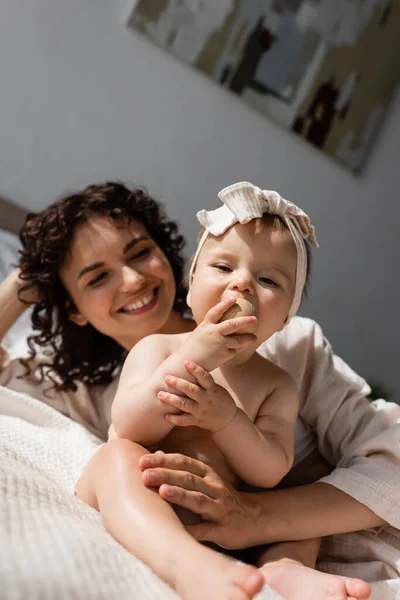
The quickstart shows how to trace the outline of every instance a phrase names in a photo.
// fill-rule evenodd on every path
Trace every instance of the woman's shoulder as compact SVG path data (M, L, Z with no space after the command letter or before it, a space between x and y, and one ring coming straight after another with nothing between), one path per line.
M23 393L43 402L82 425L97 436L106 439L108 426L111 420L110 414L112 400L114 396L118 380L118 375L114 377L110 384L103 386L98 385L89 387L79 381L75 390L59 390L55 387L54 382L47 372L44 357L37 356L27 362L21 357L12 357L4 347L0 347L0 385L19 393Z
M34 376L37 371L39 366L39 362L37 358L33 359L29 359L29 369L24 365L27 364L28 358L20 356L13 356L8 350L6 346L2 345L0 347L0 386L8 387L12 384L14 380L18 380L25 377L33 384L37 381L37 377Z
M314 320L304 317L295 316L290 321L282 330L276 333L259 347L258 352L264 357L279 365L282 361L278 360L286 355L303 354L305 350L316 348L324 345L324 337L320 326Z

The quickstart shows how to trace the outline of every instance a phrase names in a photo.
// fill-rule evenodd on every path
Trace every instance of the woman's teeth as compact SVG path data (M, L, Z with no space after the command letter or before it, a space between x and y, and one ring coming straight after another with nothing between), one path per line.
M154 296L154 291L153 291L144 297L140 300L133 302L130 304L120 309L122 313L123 312L131 312L139 309L149 304L153 300Z

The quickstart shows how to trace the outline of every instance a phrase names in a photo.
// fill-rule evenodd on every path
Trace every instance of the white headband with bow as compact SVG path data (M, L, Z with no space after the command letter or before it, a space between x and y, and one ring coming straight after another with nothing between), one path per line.
M315 234L315 230L307 214L302 211L299 207L281 197L276 191L262 190L248 182L240 182L225 188L219 192L218 196L224 204L220 207L212 211L202 210L197 213L197 218L205 230L197 248L190 270L190 282L200 252L209 234L217 237L223 234L232 226L237 223L245 224L254 219L262 217L264 213L279 216L287 226L296 245L297 255L296 284L294 296L288 317L288 321L296 314L301 302L307 271L307 255L304 240L308 239L313 246L319 247Z

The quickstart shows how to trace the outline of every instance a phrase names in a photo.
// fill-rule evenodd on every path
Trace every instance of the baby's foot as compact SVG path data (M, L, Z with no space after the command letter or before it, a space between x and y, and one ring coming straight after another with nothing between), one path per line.
M180 561L179 568L176 574L174 587L177 593L185 600L251 600L261 590L265 583L262 574L254 567L235 562L231 559L199 544L184 560Z
M262 566L259 570L268 584L287 600L308 600L311 598L314 600L363 600L369 597L371 592L370 586L363 580L326 574L304 566L294 561L281 561L279 562L272 562Z

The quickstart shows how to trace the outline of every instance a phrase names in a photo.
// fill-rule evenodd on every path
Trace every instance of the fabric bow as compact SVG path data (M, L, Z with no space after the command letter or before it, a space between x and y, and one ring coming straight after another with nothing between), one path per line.
M267 213L289 219L295 225L303 239L308 239L313 246L319 247L315 234L315 229L306 213L294 204L286 200L277 191L262 190L249 182L240 182L225 188L219 192L218 196L224 204L215 210L208 211L203 209L197 213L197 217L202 226L212 235L219 236L236 223L244 224Z
M294 204L284 199L276 191L262 190L249 182L240 182L225 188L219 192L218 196L224 204L220 207L212 211L202 210L197 213L197 217L205 231L198 245L190 270L190 282L192 277L199 254L209 234L216 236L222 235L231 227L237 223L245 224L254 219L262 217L266 213L281 217L292 235L296 248L297 254L296 285L293 299L287 321L296 313L300 305L307 274L307 254L304 240L308 239L313 246L319 247L315 233L315 229L306 213Z

